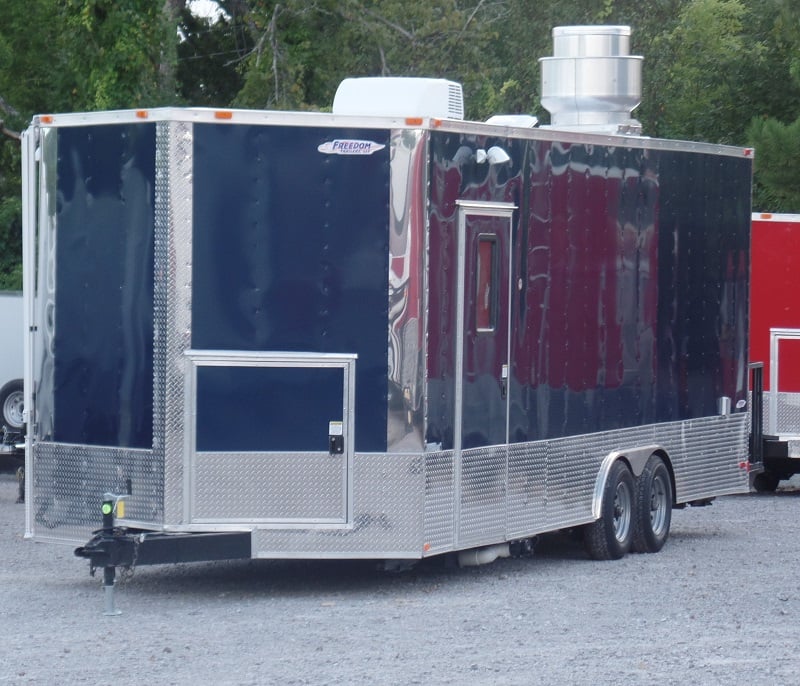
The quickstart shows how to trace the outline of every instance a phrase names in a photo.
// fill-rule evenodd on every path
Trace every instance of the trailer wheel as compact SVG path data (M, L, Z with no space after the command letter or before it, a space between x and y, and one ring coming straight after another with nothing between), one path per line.
M0 408L2 408L2 422L9 430L18 431L22 430L24 423L23 415L24 403L23 382L20 380L13 380L4 385L0 391Z
M634 551L642 553L654 553L660 551L668 538L671 521L672 501L672 486L669 472L663 460L656 455L651 455L636 483L636 513L632 547Z
M618 460L611 466L603 491L600 518L585 526L584 541L588 554L595 560L609 560L622 558L630 549L632 544L634 523L635 497L634 480L632 474L624 463Z
M755 491L761 493L768 493L775 492L779 484L780 477L773 472L765 471L755 475L752 480L752 484Z

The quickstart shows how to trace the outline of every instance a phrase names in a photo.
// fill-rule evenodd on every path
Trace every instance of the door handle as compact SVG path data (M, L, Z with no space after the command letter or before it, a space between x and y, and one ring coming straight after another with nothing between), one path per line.
M329 424L329 454L332 456L344 454L343 421L331 421Z
M500 388L501 392L501 399L506 399L507 395L508 379L508 364L503 364L501 371L501 384Z

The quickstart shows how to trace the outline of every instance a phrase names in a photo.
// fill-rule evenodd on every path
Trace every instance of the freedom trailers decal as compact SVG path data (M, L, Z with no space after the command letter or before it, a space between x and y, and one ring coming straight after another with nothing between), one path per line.
M341 139L336 139L326 142L318 146L318 151L325 154L350 155L370 155L385 148L386 145L367 140Z

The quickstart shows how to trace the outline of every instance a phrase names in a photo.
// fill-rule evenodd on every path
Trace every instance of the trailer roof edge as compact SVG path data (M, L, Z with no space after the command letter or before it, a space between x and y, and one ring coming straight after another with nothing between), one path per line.
M752 221L774 222L795 223L800 223L800 214L792 213L752 212Z
M752 148L709 143L653 138L635 135L580 132L547 128L517 127L461 120L415 117L366 116L315 112L178 107L119 110L74 113L40 114L33 117L31 127L74 127L78 126L131 123L180 122L336 127L341 126L354 126L379 129L426 129L486 136L613 146L618 147L685 151L717 154L738 157L752 158L755 154Z
M56 127L70 127L90 125L160 122L186 122L232 124L260 124L331 127L356 124L366 128L433 128L437 125L428 118L419 118L340 115L323 112L308 112L219 108L166 107L160 108L61 113L34 115L31 126Z

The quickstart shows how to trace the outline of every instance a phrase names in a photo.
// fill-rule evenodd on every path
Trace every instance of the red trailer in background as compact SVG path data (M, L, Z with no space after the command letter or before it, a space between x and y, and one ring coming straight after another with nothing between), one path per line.
M800 472L800 296L798 292L800 260L800 214L753 213L752 217L751 254L750 359L754 362L763 362L764 397L763 402L764 431L767 439L764 443L764 471L754 477L754 487L760 491L774 491L780 481Z

